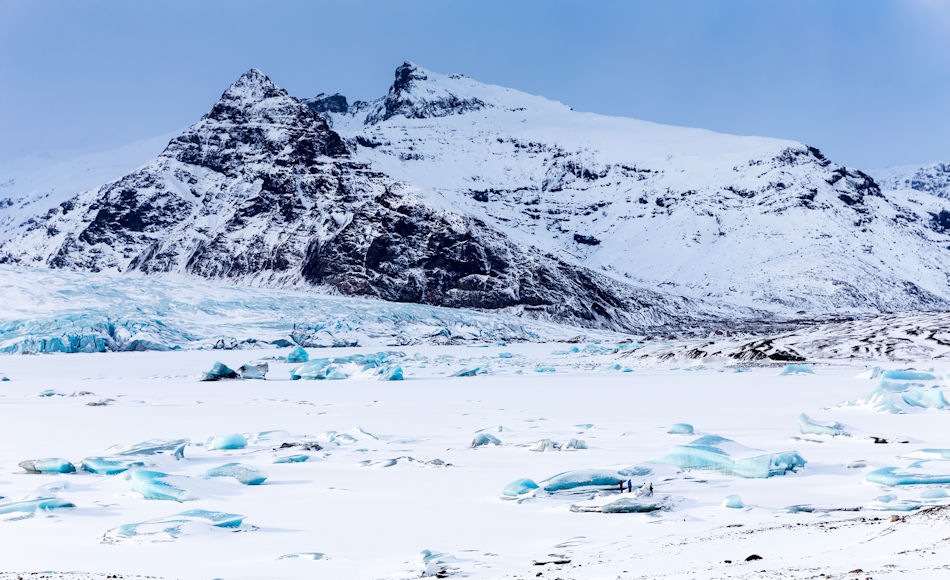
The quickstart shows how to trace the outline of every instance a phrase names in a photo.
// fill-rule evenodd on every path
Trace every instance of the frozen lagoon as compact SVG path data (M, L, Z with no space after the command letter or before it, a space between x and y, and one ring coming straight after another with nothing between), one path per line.
M66 482L54 495L76 506L0 522L0 542L6 547L0 571L73 570L180 578L416 578L432 566L432 554L460 573L482 578L559 577L564 578L807 577L826 572L844 577L858 567L874 577L938 577L950 563L946 550L920 548L942 540L948 525L915 525L912 514L865 509L886 494L931 505L948 499L925 497L934 486L884 486L864 481L867 474L886 466L907 472L917 450L950 448L946 427L950 411L931 409L911 414L877 413L865 407L837 407L877 387L865 366L814 366L815 374L780 376L783 367L757 368L741 373L725 368L602 370L621 360L608 351L552 355L562 344L510 344L503 346L416 346L399 348L405 381L291 381L292 364L280 361L291 349L70 354L0 357L0 368L9 379L0 391L0 502L23 501L44 484ZM657 496L672 498L671 509L653 513L577 513L570 506L589 500L607 502L632 496L588 487L516 501L502 499L504 486L523 477L539 481L569 470L623 470L634 465L651 467ZM143 500L124 475L30 474L17 466L21 460L58 456L80 465L83 458L116 456L115 447L153 440L190 440L179 460L173 452L125 457L187 482L189 502ZM719 435L770 453L794 450L808 461L800 471L762 480L652 463L673 448L705 435ZM102 542L109 529L171 518L185 509L241 514L244 523L232 530L206 526L168 541ZM268 379L201 382L202 374L217 360L233 368L252 361L269 362ZM227 477L204 479L207 470L235 461L266 471L267 481L250 487ZM863 435L834 437L799 433L798 415L803 412L819 423L842 422ZM531 452L540 439L586 441L587 449ZM210 449L208 438L234 432L247 437L244 449ZM378 348L308 349L311 357L376 353ZM503 443L471 449L473 436L484 429ZM490 367L491 374L452 378L460 368ZM681 421L695 426L696 437L666 433ZM724 497L740 495L744 509L723 508ZM276 457L307 455L307 462L273 463ZM876 444L866 433L905 443ZM282 557L302 553L323 553L320 559ZM109 398L111 404L89 407L88 402ZM39 397L48 388L67 396ZM890 523L891 512L908 519ZM556 372L535 373L538 365Z

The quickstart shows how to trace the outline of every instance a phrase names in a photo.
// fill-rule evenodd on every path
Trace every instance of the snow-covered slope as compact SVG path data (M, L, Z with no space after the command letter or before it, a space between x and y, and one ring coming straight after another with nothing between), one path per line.
M33 156L0 162L0 242L18 233L23 222L37 217L84 190L97 188L106 182L118 178L150 160L163 149L173 135L163 135L110 150L73 157Z
M852 313L947 307L950 290L946 273L950 267L949 238L901 201L884 196L875 182L863 172L835 165L814 148L793 141L735 136L574 111L562 104L505 88L480 83L459 75L443 76L406 62L398 68L388 95L374 102L357 102L341 111L342 96L322 97L307 102L332 120L332 125L354 148L355 156L392 177L415 184L430 195L426 201L477 215L515 238L624 279L641 280L709 299L742 303L783 313Z
M913 190L930 194L942 198L950 198L950 164L944 163L933 163L925 165L900 166L883 169L873 172L874 177L883 189L894 190Z
M447 306L504 309L584 326L632 330L663 324L689 324L694 314L707 319L711 314L691 301L623 283L517 243L478 218L431 206L417 191L352 158L346 144L322 117L275 85L259 71L251 70L234 83L200 121L172 140L157 158L122 178L64 202L0 248L0 262L97 271L139 271L152 274L181 273L262 286L325 286L348 294L367 295L390 300Z

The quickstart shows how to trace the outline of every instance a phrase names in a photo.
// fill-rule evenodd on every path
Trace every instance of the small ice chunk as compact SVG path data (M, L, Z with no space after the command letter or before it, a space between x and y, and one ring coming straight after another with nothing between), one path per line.
M9 381L11 380L3 373L0 373L0 382L4 382Z
M455 557L447 554L431 551L427 549L421 552L424 568L421 577L427 577L446 578L458 572L458 568L454 564L458 561Z
M498 358L509 359L513 358L513 354L509 352L501 352L498 354Z
M950 483L950 473L944 473L926 472L929 470L913 471L900 471L895 467L884 467L868 473L865 477L866 481L889 486L910 485L945 484Z
M569 450L580 450L589 448L584 440L574 438L569 440L568 442L564 447Z
M676 423L671 426L667 432L669 434L675 434L694 435L694 429L693 425L686 423Z
M13 514L17 513L32 514L39 510L44 511L63 508L72 508L76 506L72 503L58 498L50 497L43 497L20 501L0 503L0 514Z
M449 376L456 377L473 377L477 375L489 374L489 369L484 367L474 367L472 368L467 368L457 371Z
M40 473L44 474L59 473L72 473L76 471L76 466L66 459L56 458L46 458L42 459L26 460L19 463L19 467L30 473Z
M851 436L845 430L844 426L837 422L828 424L816 422L804 413L800 413L798 420L800 433L805 434L825 435L834 436Z
M302 454L292 454L294 455L289 455L275 458L273 462L277 464L284 463L296 463L305 462L312 458L308 455Z
M325 554L317 552L301 552L295 553L285 554L279 557L278 560L293 559L320 560L325 558Z
M82 460L81 466L83 470L96 474L107 475L115 475L124 472L133 467L140 467L145 465L141 462L125 462L108 459L100 457L88 457Z
M242 379L250 379L265 380L267 372L269 371L269 367L268 363L254 364L247 363L238 368L238 373Z
M239 378L239 374L227 366L220 362L215 362L211 370L204 374L202 381L214 381L226 379L235 379Z
M745 506L740 496L736 494L730 494L724 499L722 506L726 508L737 509L741 509L745 507Z
M488 433L481 432L483 433L477 433L473 439L471 446L473 448L490 445L501 445L501 441L496 437Z
M173 454L178 459L184 458L184 449L190 443L190 439L152 439L129 446L125 448L121 448L115 452L115 455L123 456L150 455L169 453Z
M539 365L534 368L534 372L541 373L553 373L557 370L553 367L551 367Z
M541 439L534 444L529 447L530 451L541 452L552 450L560 450L561 446L557 443L550 439Z
M239 463L229 463L209 469L204 474L206 478L223 477L232 477L242 484L247 485L261 485L267 478L267 474L263 471L255 467Z
M168 500L182 502L188 499L188 492L163 480L169 475L161 472L138 469L133 469L128 472L128 476L132 483L132 490L142 495L145 499L154 500Z
M237 433L231 433L233 434L219 435L211 438L208 444L210 449L219 450L225 450L242 449L247 446L247 441L243 434Z
M538 484L532 480L527 478L521 478L506 485L502 492L502 495L509 498L522 497L532 493L539 488Z
M805 466L806 461L798 454L792 451L769 454L743 446L729 439L715 435L706 435L687 444L673 446L667 454L655 461L675 465L683 469L699 469L719 471L726 474L749 478L766 478L793 472Z
M182 512L168 517L149 520L137 523L121 525L106 532L101 539L102 543L112 544L124 542L130 540L169 541L177 539L186 534L188 530L194 527L216 528L231 529L240 527L244 519L242 515L199 509Z
M299 346L295 346L292 351L288 354L286 358L286 362L291 363L303 363L309 361L309 355L303 348Z
M812 365L808 364L790 364L785 366L780 375L785 376L789 375L802 374L815 374Z

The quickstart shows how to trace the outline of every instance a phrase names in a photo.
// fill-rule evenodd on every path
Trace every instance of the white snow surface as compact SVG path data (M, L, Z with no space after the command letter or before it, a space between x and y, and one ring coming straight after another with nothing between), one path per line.
M563 345L539 344L497 346L402 346L405 381L288 381L291 365L278 360L290 349L70 354L0 357L6 381L0 394L5 419L0 425L0 503L29 497L38 487L76 506L0 522L3 579L46 570L48 578L103 578L107 574L178 578L417 578L425 573L474 578L618 578L854 578L853 569L873 578L940 578L950 567L946 546L947 511L901 512L888 507L945 505L947 498L924 499L922 493L945 485L889 487L865 482L866 473L888 465L907 472L921 449L948 448L945 410L896 415L835 406L863 394L876 383L866 365L818 365L812 375L779 376L777 368L764 367L741 373L719 366L672 369L640 368L628 373L611 365L620 360L611 348L564 351ZM86 456L105 456L140 440L190 438L181 461L168 454L137 457L195 498L182 503L142 499L124 476L26 474L16 464L25 459L60 457L79 463ZM764 479L747 479L650 463L672 447L712 433L767 452L795 450L809 462L796 473ZM636 486L648 481L668 508L649 514L605 514L570 508L600 505L621 498L614 486L535 494L520 500L502 500L503 487L519 478L541 479L572 470L622 470L634 466L651 468L652 474L634 477ZM237 529L190 524L177 532L135 537L117 532L126 524L165 519L196 508L245 516ZM234 368L252 358L271 364L267 381L200 382L199 377L216 359ZM839 421L867 433L909 443L875 444L870 437L800 436L796 422L801 411L822 422ZM267 472L267 482L250 487L226 478L202 479L206 469L235 461ZM215 451L203 445L209 437L237 432L249 438L247 449ZM584 439L588 449L532 452L531 444L542 439ZM469 445L475 432L493 433L503 444L474 449ZM669 435L669 426L684 420L696 425L696 435ZM486 375L451 377L453 371L478 366L491 369ZM744 509L721 507L729 495L740 495ZM293 453L308 456L304 463L272 463ZM343 356L372 350L345 348L321 351ZM319 442L321 450L280 445ZM942 385L950 367L932 369ZM36 396L51 387L63 396ZM950 461L931 460L933 470Z

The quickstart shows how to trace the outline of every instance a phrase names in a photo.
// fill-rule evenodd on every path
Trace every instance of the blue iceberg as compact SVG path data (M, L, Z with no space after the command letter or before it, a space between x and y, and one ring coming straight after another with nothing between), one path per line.
M98 457L88 457L82 460L81 465L82 469L92 473L104 475L115 475L126 471L131 468L145 466L142 462L126 462Z
M950 473L928 473L926 470L922 471L900 471L895 467L884 467L868 473L865 477L866 481L889 486L912 485L946 484L950 483Z
M215 450L227 450L242 449L247 446L247 440L244 435L237 433L221 435L211 438L208 444L209 448Z
M274 459L273 463L277 464L284 463L296 463L305 462L310 459L310 455L298 454L291 455L279 457Z
M38 511L46 511L63 508L72 508L76 506L72 503L58 498L50 497L43 497L20 501L0 503L0 514L12 514L17 513L32 514Z
M223 465L209 469L205 473L205 477L209 478L220 477L233 477L239 482L245 485L261 485L267 478L267 474L261 470L255 467L239 463L228 463Z
M800 433L805 434L836 436L851 436L845 429L844 426L837 422L828 424L818 423L803 413L798 416L798 421Z
M391 358L405 356L401 353L387 352L380 352L373 354L359 354L343 357L314 359L294 369L290 372L292 380L306 379L311 380L341 380L351 378L363 378L381 380L403 380L403 372L401 367L392 363Z
M815 374L812 365L808 364L790 364L785 366L780 375L784 376L800 374Z
M184 456L184 449L190 443L190 439L151 439L117 450L113 455L124 456L153 455L170 453L177 459L182 459Z
M471 368L462 369L451 374L450 376L455 377L473 377L477 375L489 374L489 369L484 367L475 367Z
M309 354L303 348L299 346L295 346L291 352L287 355L286 360L287 363L303 363L309 361Z
M674 423L667 432L669 434L677 434L694 435L694 428L691 424L685 423Z
M936 376L931 373L912 370L908 369L909 370L889 370L885 371L880 375L885 379L912 381L921 381L936 380Z
M195 526L209 528L234 529L240 527L244 520L244 516L230 513L198 509L185 511L165 518L159 518L131 524L126 524L110 530L105 533L102 539L103 543L117 543L133 539L141 539L155 541L163 541L174 540L186 534L189 527Z
M46 459L24 460L17 465L30 473L54 474L71 473L76 471L76 466L67 460L58 458L46 458Z
M502 492L502 495L508 498L514 498L527 496L539 488L538 484L532 480L527 478L523 478L514 481L505 486Z
M626 469L616 470L604 470L588 469L563 472L538 482L539 487L545 491L552 492L565 491L581 487L617 487L619 482L634 478L642 478L651 474L652 469L641 467L631 467Z
M129 478L132 482L132 490L142 495L145 499L154 500L167 500L179 502L189 500L188 493L184 490L164 481L168 475L160 472L139 469L135 469L128 472Z
M226 379L236 379L240 377L237 372L220 362L215 362L211 370L204 374L202 381L214 381Z
M727 496L723 502L723 507L733 509L741 509L745 507L745 506L740 496L736 494L732 494Z
M948 408L948 403L942 391L930 389L932 390L912 390L901 393L901 398L908 406L929 409L944 409Z
M693 469L710 470L746 478L765 478L794 472L805 466L806 462L797 452L767 453L763 454L758 450L748 448L726 438L715 435L706 435L687 444L674 446L662 457L655 462L675 465L683 469Z

